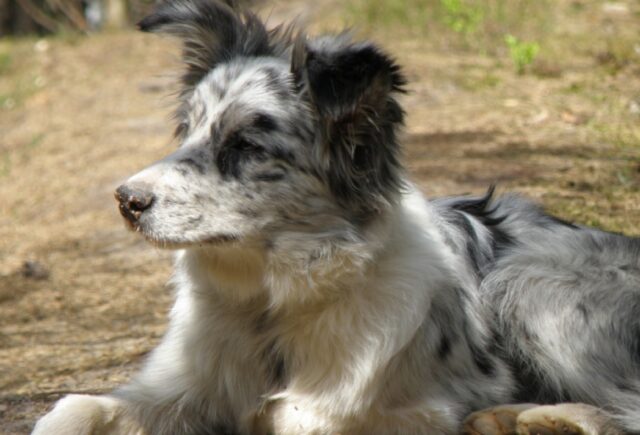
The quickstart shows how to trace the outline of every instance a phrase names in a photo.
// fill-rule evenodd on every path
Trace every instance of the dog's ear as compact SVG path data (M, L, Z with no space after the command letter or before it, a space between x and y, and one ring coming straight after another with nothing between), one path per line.
M184 84L188 89L194 86L212 69L219 63L227 61L237 56L257 56L271 54L270 34L258 17L249 12L242 12L237 9L235 0L164 0L151 14L137 24L142 31L166 33L180 38L183 43L183 58L187 66L187 71L183 77Z
M398 157L399 151L396 139L397 128L402 124L404 113L395 98L396 94L403 91L405 80L397 64L373 44L368 42L352 43L347 33L341 35L296 42L292 55L292 71L301 88L305 91L318 117L323 135L322 150L327 167L327 179L337 197L360 210L368 211L379 208L382 202L391 200L400 189L402 176Z

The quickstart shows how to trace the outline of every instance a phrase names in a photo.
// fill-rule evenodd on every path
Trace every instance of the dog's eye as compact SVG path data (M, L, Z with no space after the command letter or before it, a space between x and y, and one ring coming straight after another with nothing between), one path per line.
M217 155L216 160L220 173L224 176L231 175L237 178L240 174L240 169L243 163L250 160L265 160L266 156L266 151L264 147L253 142L247 140L239 136L234 136L221 148Z
M252 154L259 156L263 155L265 151L264 147L260 145L243 139L238 139L233 145L234 149L243 153Z

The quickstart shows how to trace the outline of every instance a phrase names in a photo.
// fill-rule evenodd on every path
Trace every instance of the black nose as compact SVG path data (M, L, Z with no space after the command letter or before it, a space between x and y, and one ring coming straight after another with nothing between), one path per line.
M115 197L119 203L119 209L122 216L132 223L136 223L140 218L143 212L151 206L154 200L154 195L141 189L131 188L125 185L121 185L115 192Z

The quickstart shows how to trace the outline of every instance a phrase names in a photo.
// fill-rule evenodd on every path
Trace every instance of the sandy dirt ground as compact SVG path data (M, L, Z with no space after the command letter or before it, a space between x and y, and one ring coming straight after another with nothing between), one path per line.
M11 53L13 63L0 72L0 126L0 434L27 434L36 418L61 396L71 392L103 393L127 380L163 334L172 297L167 283L171 273L171 253L155 249L124 229L113 198L113 190L128 176L172 150L172 72L178 68L178 47L169 40L130 31L78 37L73 36L0 42L0 53ZM429 196L482 192L492 183L497 183L500 191L515 190L536 200L564 218L631 234L640 234L640 145L621 133L640 105L640 62L630 62L612 74L602 74L598 56L580 55L560 63L558 72L545 76L515 74L512 68L490 56L433 49L420 39L382 40L406 68L411 90L403 99L408 116L405 140L405 161L414 178ZM312 20L320 7L299 2L275 5L271 12L272 23L299 14ZM623 27L638 16L630 12L613 16L594 17Z

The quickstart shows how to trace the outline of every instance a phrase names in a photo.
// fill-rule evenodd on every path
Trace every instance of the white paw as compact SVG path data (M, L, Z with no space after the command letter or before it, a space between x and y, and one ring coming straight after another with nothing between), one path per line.
M68 395L57 402L53 410L38 420L31 435L144 435L131 419L125 418L123 404L116 399L104 396Z
M336 433L334 422L317 412L308 404L293 400L292 396L285 394L272 397L260 414L261 423L253 428L261 427L261 430L253 430L252 433L259 434L274 433L280 435L324 435Z

